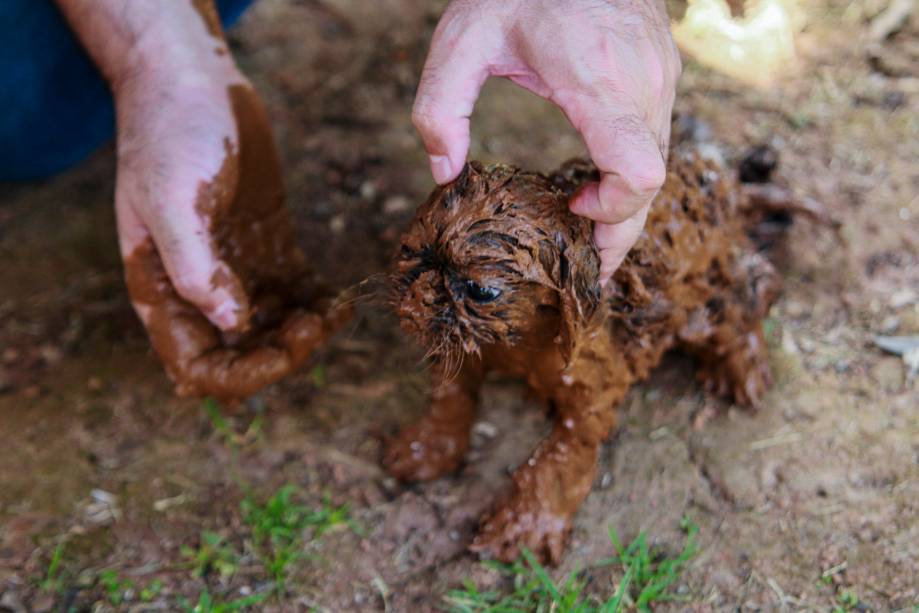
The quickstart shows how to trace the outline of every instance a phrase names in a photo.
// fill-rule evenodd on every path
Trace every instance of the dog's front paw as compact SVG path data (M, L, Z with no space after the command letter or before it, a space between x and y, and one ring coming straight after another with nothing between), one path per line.
M387 447L384 459L386 470L393 476L402 481L415 481L432 480L451 472L458 468L468 447L469 441L468 431L450 431L431 427L423 422L406 428Z
M519 557L523 548L529 549L540 562L556 565L561 561L562 555L571 527L571 515L561 515L541 506L540 501L532 495L518 492L512 499L499 507L492 515L482 522L479 532L469 548L484 558L493 558L506 562L511 562Z

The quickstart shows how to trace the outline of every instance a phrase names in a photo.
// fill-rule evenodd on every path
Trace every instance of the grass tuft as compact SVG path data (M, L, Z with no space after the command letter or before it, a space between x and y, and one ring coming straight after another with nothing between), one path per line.
M130 598L134 590L134 583L129 580L121 579L116 571L109 569L101 572L98 577L99 584L101 584L108 600L112 604L116 606L120 605Z
M181 547L181 554L189 560L189 565L192 569L192 573L195 577L202 578L216 571L224 582L235 574L239 565L239 557L232 547L226 542L224 537L214 532L204 531L201 535L200 543L197 549L187 546Z
M55 546L44 577L39 584L40 589L44 591L57 592L61 591L63 582L62 573L62 566L66 545L66 541L62 541Z
M627 547L623 547L615 531L611 529L609 534L616 553L613 557L593 564L591 568L619 566L624 570L624 575L612 595L599 596L585 593L587 582L582 571L573 571L563 581L555 582L529 550L524 549L522 559L512 564L502 564L490 561L483 564L505 575L511 587L502 591L480 589L469 579L465 580L462 589L452 590L444 597L445 609L453 613L615 613L627 609L650 611L653 603L678 599L668 590L679 579L686 565L697 553L696 538L699 528L685 517L681 525L687 537L682 551L676 557L670 558L650 547L646 534L642 532Z
M285 591L288 568L292 563L305 557L302 548L303 538L316 539L339 526L350 526L355 530L356 524L350 519L347 505L334 507L328 498L324 499L322 507L314 510L298 503L293 499L297 489L290 484L281 488L263 504L256 503L250 495L240 503L244 522L251 527L254 549L281 594Z
M267 598L268 594L264 593L255 594L227 601L222 601L211 595L206 588L200 595L196 603L192 604L185 599L181 599L179 604L185 613L228 613L237 611L241 611L260 603Z

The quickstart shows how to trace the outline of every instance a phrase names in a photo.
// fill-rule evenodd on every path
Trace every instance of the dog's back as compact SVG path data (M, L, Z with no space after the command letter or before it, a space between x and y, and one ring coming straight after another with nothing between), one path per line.
M692 153L671 155L666 182L652 204L643 233L613 277L604 312L615 344L637 379L645 378L667 350L678 344L703 358L709 350L708 341L716 337L726 340L736 333L736 328L755 328L779 294L780 278L747 235L754 230L744 187L728 172ZM553 184L570 196L584 182L598 180L599 175L591 163L572 159L549 177ZM763 388L752 394L742 393L735 399L745 404L757 404ZM730 393L732 386L717 385L721 393Z

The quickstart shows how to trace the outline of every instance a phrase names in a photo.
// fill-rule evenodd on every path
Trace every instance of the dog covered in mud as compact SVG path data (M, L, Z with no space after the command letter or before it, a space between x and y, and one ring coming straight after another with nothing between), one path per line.
M633 384L645 378L669 349L678 347L698 357L698 374L708 390L744 406L757 407L771 381L761 321L780 292L780 278L750 236L768 208L781 209L788 194L769 184L751 186L751 193L730 174L690 153L673 153L666 182L651 208L644 232L604 290L599 287L599 254L592 241L592 222L571 213L567 202L582 183L599 180L596 169L586 162L571 161L549 177L502 165L487 167L471 161L453 183L437 188L419 209L407 233L403 234L397 268L392 277L395 305L403 329L427 347L433 359L433 388L429 413L390 443L384 460L389 472L403 481L431 480L458 468L468 447L481 383L489 370L523 377L533 392L555 409L554 429L514 474L511 494L484 520L470 549L503 560L515 559L523 546L554 564L560 560L574 514L591 489L600 445L616 424L616 407Z

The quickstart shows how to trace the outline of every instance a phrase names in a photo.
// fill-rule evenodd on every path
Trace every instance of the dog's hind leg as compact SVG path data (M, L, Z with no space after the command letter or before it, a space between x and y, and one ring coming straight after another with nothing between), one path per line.
M689 314L688 322L678 334L680 345L699 359L697 375L708 391L716 395L726 397L743 406L758 407L772 380L762 322L780 291L780 279L771 264L761 254L748 254L739 258L733 267L727 290Z
M451 377L443 365L435 364L432 370L432 391L429 411L418 422L403 429L397 437L388 444L384 460L385 467L390 474L403 481L431 480L455 470L460 464L469 446L470 434L478 402L478 395L484 371L481 359L473 356L466 356L459 372Z

